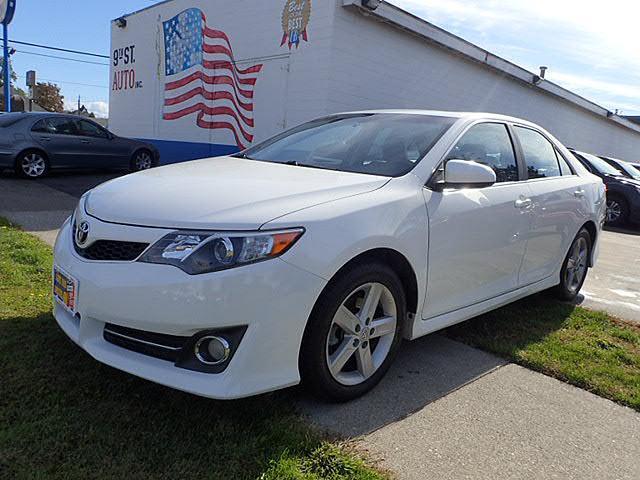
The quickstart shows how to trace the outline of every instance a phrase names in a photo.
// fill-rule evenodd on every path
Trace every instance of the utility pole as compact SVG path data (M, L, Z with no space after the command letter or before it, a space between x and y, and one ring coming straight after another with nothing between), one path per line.
M81 104L81 97L82 96L78 95L78 105L77 112L78 116L80 114Z
M12 20L15 12L16 4L16 0L0 0L0 20L3 26L4 44L3 42L4 65L4 87L5 109L6 112L11 112L11 86L10 63L10 59L8 41L8 26Z

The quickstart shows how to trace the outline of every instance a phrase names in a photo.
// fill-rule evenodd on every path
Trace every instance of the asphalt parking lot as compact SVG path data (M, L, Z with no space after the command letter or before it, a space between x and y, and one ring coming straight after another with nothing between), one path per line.
M104 182L122 175L122 173L58 173L36 182L26 181L7 174L0 178L0 214L21 225L28 231L34 232L49 244L53 244L59 226L73 210L80 196L88 190ZM640 323L640 226L628 226L628 228L605 231L601 239L600 254L597 266L590 271L578 303L586 307L606 311L615 316L625 320Z

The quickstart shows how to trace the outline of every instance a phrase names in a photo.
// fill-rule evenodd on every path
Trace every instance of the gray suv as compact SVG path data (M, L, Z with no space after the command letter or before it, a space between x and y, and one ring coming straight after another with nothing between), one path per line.
M84 117L63 114L47 113L7 113L0 115L0 169L15 169L16 173L27 178L39 178L47 174L50 169L78 169L82 168L101 169L128 169L132 171L144 170L158 165L159 153L153 145L140 141L116 136L100 125Z

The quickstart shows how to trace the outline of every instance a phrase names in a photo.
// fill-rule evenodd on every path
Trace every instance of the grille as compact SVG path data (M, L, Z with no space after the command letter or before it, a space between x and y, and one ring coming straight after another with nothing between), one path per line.
M132 261L138 258L149 245L145 243L105 240L99 240L83 250L74 243L75 250L81 256L89 260L100 261Z
M173 362L177 362L182 349L189 338L156 333L147 332L119 326L110 324L106 324L103 332L103 336L106 341L113 344L132 351L157 358Z

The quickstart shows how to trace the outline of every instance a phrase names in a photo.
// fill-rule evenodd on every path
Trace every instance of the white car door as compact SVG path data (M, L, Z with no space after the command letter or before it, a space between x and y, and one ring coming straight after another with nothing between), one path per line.
M587 212L586 197L582 185L585 180L574 174L567 162L547 138L540 132L531 128L522 126L514 126L514 131L526 167L528 179L526 183L531 190L532 207L531 212L532 221L519 281L521 286L528 285L549 277L557 272L580 226L584 223Z
M520 180L524 173L517 163L511 134L505 124L496 122L475 124L463 135L444 160L456 159L471 160L491 166L496 173L497 183L490 187L436 190L424 188L424 192L429 218L428 277L426 300L422 316L426 319L466 307L516 289L518 285L518 275L524 254L531 216L529 212L530 205L528 185Z

